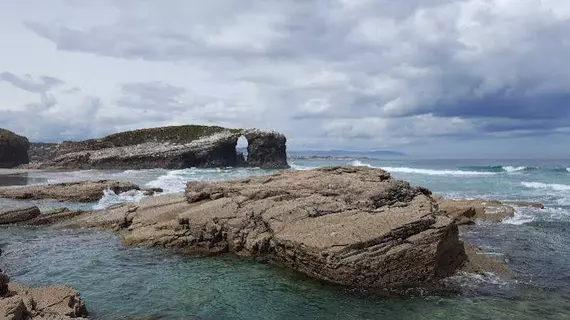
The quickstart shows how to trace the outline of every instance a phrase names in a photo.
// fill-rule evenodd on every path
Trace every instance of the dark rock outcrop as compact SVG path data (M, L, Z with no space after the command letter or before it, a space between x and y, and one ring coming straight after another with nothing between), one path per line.
M277 133L254 130L229 129L220 127L198 126L176 126L146 129L118 133L99 139L76 142L64 142L59 145L53 159L42 164L38 168L51 169L141 169L157 168L178 169L193 167L233 167L246 165L251 167L274 168L288 168L285 151L286 140L284 136ZM247 162L236 150L238 139L244 135L249 142Z
M4 129L0 129L0 168L12 168L20 165L29 163L28 151L29 147L29 142L27 138L18 135L10 131Z
M248 149L247 164L251 167L259 167L265 169L271 169L288 168L286 149L286 139L284 135L274 132L265 132L257 130L253 130L245 133L245 136L248 141Z
M15 199L31 200L46 199L51 199L60 201L81 202L96 202L102 198L105 190L110 190L117 194L133 190L141 190L140 187L129 182L110 180L99 180L95 181L84 181L65 183L46 185L36 185L12 188L0 188L0 197ZM159 189L144 189L146 193L151 194L162 191Z
M38 217L41 213L40 209L36 206L32 206L32 207L12 209L4 210L0 210L0 225L20 223L21 222L25 222Z
M184 197L177 195L147 198L137 205L120 205L109 209L76 216L55 225L59 227L106 227L119 231L126 245L155 245L173 248L192 254L215 254L229 252L242 256L257 258L287 267L318 279L357 288L384 288L431 283L454 273L466 260L463 244L458 238L458 228L451 218L438 214L437 204L427 189L411 186L406 182L393 179L385 170L361 167L334 167L305 171L288 171L273 175L236 181L207 183L189 183Z

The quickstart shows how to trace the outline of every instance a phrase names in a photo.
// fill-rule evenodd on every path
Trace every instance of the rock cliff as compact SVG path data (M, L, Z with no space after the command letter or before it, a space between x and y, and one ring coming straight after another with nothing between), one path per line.
M0 168L12 168L22 164L25 164L29 163L28 151L29 147L29 142L27 138L18 135L10 131L4 129L0 129Z
M53 158L39 166L40 168L65 169L139 169L159 168L176 169L194 167L227 167L246 166L266 168L288 168L286 157L286 140L284 136L278 133L255 130L229 129L220 127L198 126L191 125L144 129L119 133L98 139L75 142L64 142L58 145ZM249 141L247 162L236 150L237 141L242 135Z
M68 212L53 218L58 227L106 227L119 231L126 245L155 245L173 248L192 254L216 254L230 252L237 255L256 258L287 267L317 279L357 288L387 288L431 283L454 273L466 260L463 243L458 239L458 229L453 220L439 213L438 205L427 189L411 186L406 182L393 179L385 170L361 167L333 167L304 171L287 171L273 175L236 181L205 183L189 182L184 196L177 195L148 198L138 205L121 205L105 210L71 216ZM71 218L62 220L65 215Z

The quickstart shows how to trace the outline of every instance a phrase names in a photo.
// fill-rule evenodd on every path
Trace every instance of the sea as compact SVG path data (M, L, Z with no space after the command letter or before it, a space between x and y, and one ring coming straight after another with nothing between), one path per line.
M388 319L423 319L427 320L484 319L570 319L570 160L428 160L403 158L397 159L290 160L292 170L308 170L320 167L342 165L377 167L388 171L396 178L431 189L434 194L456 199L494 199L498 200L540 202L544 204L544 209L517 207L515 216L500 223L481 223L461 231L461 239L481 248L485 254L504 263L518 274L515 279L503 279L491 273L468 274L462 273L447 280L455 289L451 292L435 292L420 287L395 294L355 291L313 280L292 271L268 264L228 256L200 258L183 256L162 248L122 247L117 236L109 232L92 230L54 230L46 228L0 227L0 265L15 282L32 285L68 284L80 291L93 319L237 319L337 319L341 320ZM203 169L190 168L182 170L164 170L160 169L115 171L33 172L16 176L0 176L0 185L56 183L89 179L112 179L127 180L146 187L161 187L167 193L181 193L188 181L209 181L238 179L278 172L273 170L235 168ZM43 210L64 206L76 209L97 209L121 202L139 202L144 196L138 192L118 195L108 190L98 203L84 204L35 201ZM0 208L25 205L19 201L0 199Z

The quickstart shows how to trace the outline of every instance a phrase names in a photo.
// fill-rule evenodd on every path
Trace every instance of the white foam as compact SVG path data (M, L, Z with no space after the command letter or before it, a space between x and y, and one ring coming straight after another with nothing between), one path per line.
M549 189L557 191L570 191L570 185L558 184L549 184L537 182L521 182L522 185L527 188L536 189Z
M446 170L424 169L420 168L398 167L375 167L370 164L362 162L358 160L355 160L349 163L349 165L354 166L363 166L373 168L381 168L387 171L392 172L404 173L417 174L429 175L446 176L462 176L477 175L475 176L484 175L493 175L496 173L490 172L464 171L458 170Z
M121 193L117 195L114 191L108 189L104 191L104 196L100 199L98 203L93 206L93 209L97 210L100 209L104 209L114 204L129 202L132 203L137 203L145 197L142 192L137 190L133 190Z
M349 165L354 166L363 166L371 168L375 168L373 166L367 163L364 163L358 160L355 160L351 162L350 161Z
M152 188L162 188L164 193L174 193L183 192L190 177L195 174L195 171L186 169L181 170L174 170L170 171L165 174L160 176L154 180L147 183L146 186Z
M515 167L513 166L503 166L502 169L508 172L515 172L522 171L528 168L524 166Z
M297 164L290 162L290 167L295 170L310 170L318 168L319 167L305 166L297 165Z
M570 167L569 167L567 168L566 169L570 174Z
M514 216L509 218L502 221L502 223L516 225L521 225L529 223L534 221L536 217L527 213L523 213L518 210L515 210L515 212Z
M457 170L443 170L425 169L402 167L383 167L384 170L391 172L395 172L417 174L431 175L444 176L478 176L493 175L496 173L488 172L465 171Z

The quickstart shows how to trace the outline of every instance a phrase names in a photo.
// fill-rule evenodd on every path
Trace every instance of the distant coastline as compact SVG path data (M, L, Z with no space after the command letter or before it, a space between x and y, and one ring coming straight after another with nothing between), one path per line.
M385 158L389 157L394 158L398 158L407 157L408 155L404 153L395 151L374 150L368 151L332 150L305 150L301 151L288 151L288 159L307 160L369 160Z

